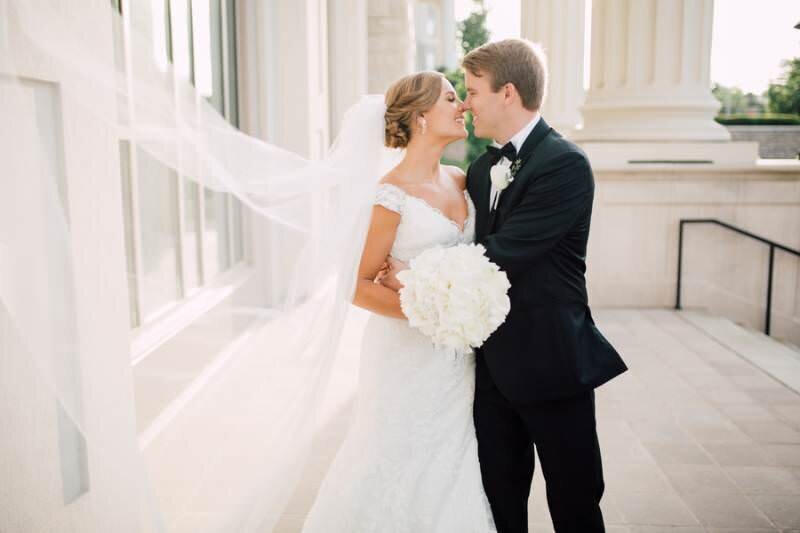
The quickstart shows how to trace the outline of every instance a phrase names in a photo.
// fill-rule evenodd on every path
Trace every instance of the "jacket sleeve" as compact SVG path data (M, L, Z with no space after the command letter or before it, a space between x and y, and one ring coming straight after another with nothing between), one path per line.
M486 249L486 256L511 277L529 268L554 248L559 241L569 232L579 218L591 205L593 197L593 180L590 166L584 155L576 151L570 151L557 156L532 180L518 205L514 207L498 231L485 236L481 243Z

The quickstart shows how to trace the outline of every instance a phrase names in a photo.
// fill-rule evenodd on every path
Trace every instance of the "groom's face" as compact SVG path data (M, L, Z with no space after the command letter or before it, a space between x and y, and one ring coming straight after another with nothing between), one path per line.
M492 90L491 81L488 75L479 76L465 69L465 83L467 95L463 105L463 109L472 113L472 120L474 128L474 132L477 137L493 139L497 136L497 124L501 122L504 110L504 94L502 89L496 92Z

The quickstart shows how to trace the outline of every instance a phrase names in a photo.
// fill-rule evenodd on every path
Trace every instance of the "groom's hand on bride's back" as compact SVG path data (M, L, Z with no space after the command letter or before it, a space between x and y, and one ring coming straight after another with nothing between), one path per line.
M390 256L389 256L384 264L384 266L378 274L375 281L386 287L397 292L404 286L396 277L397 273L408 268L406 264Z

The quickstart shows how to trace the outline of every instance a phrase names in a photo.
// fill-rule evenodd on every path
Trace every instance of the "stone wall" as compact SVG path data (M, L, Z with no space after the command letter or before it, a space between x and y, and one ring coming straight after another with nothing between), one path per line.
M781 169L723 170L655 169L635 171L596 171L596 193L587 262L591 305L610 307L671 307L675 305L678 249L679 220L683 218L716 218L795 249L800 249L800 168L800 164ZM685 307L703 308L757 329L763 327L766 296L768 247L728 231L707 226L688 226L685 231L683 301ZM773 322L776 335L800 343L800 259L778 252L773 293Z
M368 89L370 93L384 93L390 84L397 79L413 71L415 53L414 48L415 42L411 9L407 0L369 0L368 7Z
M779 159L798 159L800 155L800 126L762 125L764 126L727 126L734 141L750 141L759 143L759 154L760 158Z

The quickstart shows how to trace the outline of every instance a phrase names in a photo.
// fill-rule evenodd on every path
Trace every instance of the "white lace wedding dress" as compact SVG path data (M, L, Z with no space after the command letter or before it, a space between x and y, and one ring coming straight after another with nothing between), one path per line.
M367 324L361 355L357 409L354 422L324 480L303 529L304 533L486 533L496 531L482 485L472 413L475 363L474 354L454 358L452 353L434 348L428 338L408 325L407 321L372 315ZM426 249L436 246L446 247L474 241L475 208L465 191L469 213L463 229L436 208L390 184L381 184L378 189L376 203L400 214L401 220L391 254L405 263Z

